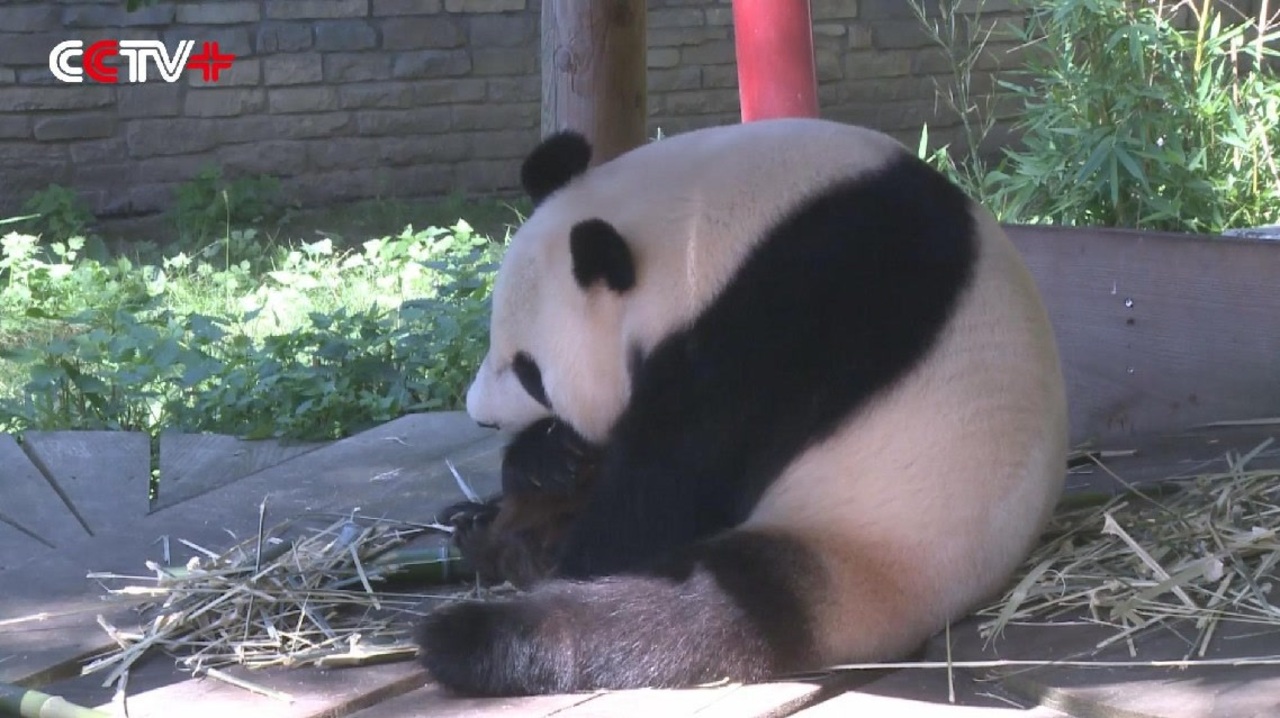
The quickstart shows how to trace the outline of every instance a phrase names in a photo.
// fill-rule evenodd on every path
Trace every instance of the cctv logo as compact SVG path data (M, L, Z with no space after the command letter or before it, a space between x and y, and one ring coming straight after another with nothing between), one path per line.
M221 53L218 42L204 42L200 53L191 54L196 42L189 40L180 41L176 52L171 54L162 42L155 40L104 40L92 43L86 48L81 40L68 40L55 45L49 56L49 68L57 79L66 83L82 83L85 75L96 82L111 84L119 82L118 68L104 63L107 58L119 56L125 58L129 83L142 83L148 81L148 68L154 65L162 79L168 83L177 82L184 69L199 70L204 80L210 82L218 81L221 71L232 68L235 55ZM72 66L71 59L81 57L81 67Z

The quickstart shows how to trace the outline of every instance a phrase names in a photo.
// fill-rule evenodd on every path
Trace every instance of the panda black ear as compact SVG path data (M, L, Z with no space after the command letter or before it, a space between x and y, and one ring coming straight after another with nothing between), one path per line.
M586 170L592 156L592 148L583 135L571 130L564 130L547 137L534 149L524 161L521 168L521 183L535 205L540 204L546 197L562 187L572 179Z
M603 280L608 287L616 292L624 292L634 287L636 274L632 254L626 242L613 226L603 219L596 218L580 222L571 229L570 238L573 272L576 280L583 289L591 287L595 282Z

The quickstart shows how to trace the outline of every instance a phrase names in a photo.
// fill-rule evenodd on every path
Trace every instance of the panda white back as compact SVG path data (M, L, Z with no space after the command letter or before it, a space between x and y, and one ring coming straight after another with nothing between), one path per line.
M1000 586L1033 542L1062 486L1067 431L1062 379L1051 329L1027 270L992 217L891 139L869 130L815 120L777 120L698 131L653 143L587 171L581 138L551 137L525 161L524 180L539 207L514 237L495 289L490 351L469 394L468 409L477 421L514 429L552 413L604 448L601 475L562 552L558 574L585 582L554 580L512 601L454 606L429 617L422 630L423 660L436 679L461 692L491 694L678 685L725 677L749 681L840 661L887 659L901 655Z

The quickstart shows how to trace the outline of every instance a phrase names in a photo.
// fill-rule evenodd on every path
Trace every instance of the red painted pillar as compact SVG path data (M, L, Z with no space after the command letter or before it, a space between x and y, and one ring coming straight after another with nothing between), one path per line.
M733 0L733 13L742 121L782 117L817 117L819 113L810 6L809 0Z

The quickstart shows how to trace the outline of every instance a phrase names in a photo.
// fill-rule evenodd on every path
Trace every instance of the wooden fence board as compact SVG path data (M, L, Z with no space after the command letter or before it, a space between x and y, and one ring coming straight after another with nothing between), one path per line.
M0 484L0 515L28 532L38 535L42 541L55 547L86 535L84 528L46 478L31 462L12 436L0 434Z
M276 440L249 441L230 436L163 432L159 438L159 483L156 499L151 503L153 510L171 506L272 466L319 448L328 442L289 443Z
M139 572L145 559L159 559L158 536L183 537L215 548L231 543L227 530L246 538L256 533L258 504L268 496L268 525L315 511L349 512L359 506L365 515L384 515L400 519L429 520L440 508L462 497L443 459L453 457L462 467L483 464L488 470L465 473L479 492L496 491L499 484L496 465L504 437L478 427L461 413L411 415L294 459L205 494L198 499L157 511L134 523L70 545L52 561L11 569L0 584L0 652L21 634L4 626L3 620L47 610L73 614L59 621L59 629L38 642L28 637L15 660L0 661L0 681L17 683L48 675L50 666L65 667L84 653L87 646L105 646L104 635L94 622L93 613L104 611L99 589L84 578L89 571Z
M1167 431L1215 421L1280 415L1280 244L1273 241L1218 238L1118 230L1015 226L1007 230L1025 258L1041 290L1057 334L1067 377L1074 439L1105 438Z
M150 457L150 439L146 434L134 432L94 431L59 431L51 432L31 431L24 435L25 448L32 460L70 501L74 512L94 535L132 524L149 509Z

